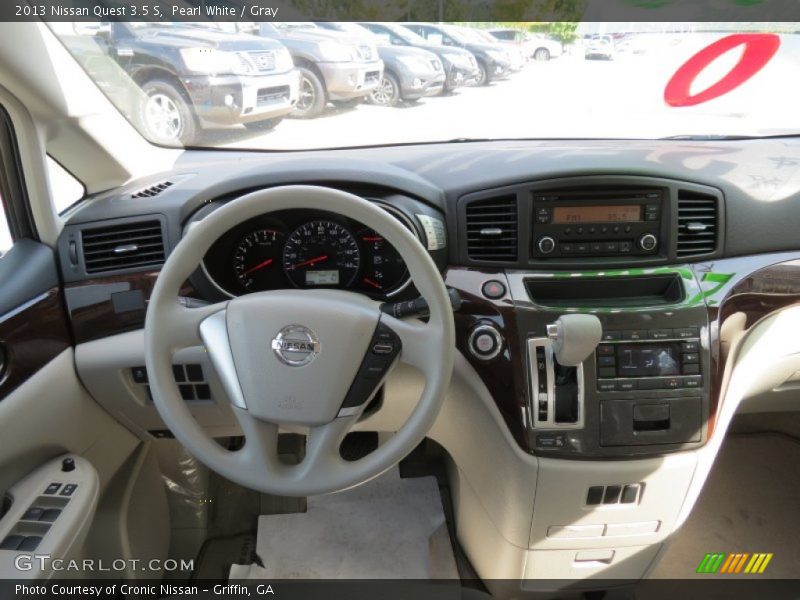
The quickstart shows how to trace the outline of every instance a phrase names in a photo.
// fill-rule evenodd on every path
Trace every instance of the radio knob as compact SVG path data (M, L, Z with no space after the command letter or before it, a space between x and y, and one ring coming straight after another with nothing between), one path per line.
M542 254L549 254L553 252L555 248L555 242L553 238L549 236L545 236L539 239L537 246L539 250Z
M648 252L653 250L657 247L658 243L656 236L652 234L645 234L640 237L639 242L639 247L643 250Z
M486 324L481 324L474 328L470 334L468 340L468 346L472 355L481 360L490 360L494 358L501 352L503 345L503 339L501 333L494 325Z

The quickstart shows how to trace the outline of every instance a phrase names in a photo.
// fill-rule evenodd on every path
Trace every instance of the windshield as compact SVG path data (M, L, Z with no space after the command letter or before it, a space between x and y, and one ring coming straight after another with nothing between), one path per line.
M365 23L368 29L354 23L177 23L154 23L115 23L111 27L53 23L50 27L109 100L152 143L169 146L291 150L470 140L737 137L788 135L800 133L800 86L794 84L800 63L800 23L408 23ZM503 29L512 33L504 38L526 40L515 46L513 54L487 31ZM138 36L136 32L154 27L181 35ZM392 44L376 50L374 39L387 40L390 31ZM455 50L448 37L465 46Z

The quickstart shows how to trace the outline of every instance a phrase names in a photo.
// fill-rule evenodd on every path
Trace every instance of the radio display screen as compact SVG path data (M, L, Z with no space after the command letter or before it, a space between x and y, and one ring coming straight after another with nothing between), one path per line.
M642 209L641 205L617 205L615 206L576 206L568 207L564 206L554 207L552 223L559 224L594 223L633 222L641 220Z
M621 377L642 377L678 375L680 371L680 343L665 343L663 344L621 344L616 346L617 375Z

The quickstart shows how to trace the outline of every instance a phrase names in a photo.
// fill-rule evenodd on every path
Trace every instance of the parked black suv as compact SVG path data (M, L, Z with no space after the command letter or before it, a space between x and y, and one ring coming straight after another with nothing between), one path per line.
M383 70L383 64L379 57L374 43L356 39L339 32L321 29L313 23L260 23L257 33L263 37L275 39L287 47L301 75L300 96L292 116L303 118L312 118L321 114L329 101L341 105L358 104L379 85Z
M139 86L145 95L134 107L136 119L151 140L162 143L191 145L202 127L241 124L259 130L270 129L292 111L298 99L299 75L286 48L277 42L247 35L223 31L211 25L183 23L165 24L115 22L111 28L109 53Z
M355 23L319 22L319 27L351 35L354 39L358 38L367 40L370 44L376 44L379 56L384 64L384 70L380 85L371 92L369 99L375 105L393 106L402 101L414 102L425 96L439 95L443 90L445 82L445 73L442 62L436 54L420 48L393 46L384 39L374 34L369 30Z
M472 53L465 49L431 43L413 31L401 25L393 23L363 22L359 24L368 29L385 42L394 46L403 46L420 48L436 54L442 62L446 77L443 92L450 92L464 84L477 81L480 75L477 61Z
M511 70L511 61L507 52L493 44L476 42L466 36L455 27L446 25L426 23L408 23L403 25L432 43L450 47L463 48L475 55L479 70L476 85L487 85L492 81L507 76Z

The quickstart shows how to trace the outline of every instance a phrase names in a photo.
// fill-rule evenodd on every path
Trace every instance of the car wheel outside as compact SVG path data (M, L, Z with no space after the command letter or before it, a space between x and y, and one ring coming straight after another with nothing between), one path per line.
M313 118L319 116L324 110L327 102L325 88L322 82L315 72L305 67L299 67L300 75L300 88L298 101L291 116L297 118Z
M487 66L484 61L478 60L477 62L479 74L475 83L476 86L484 86L488 85L490 81L489 72Z
M143 100L139 107L139 120L146 134L152 141L169 145L191 145L196 139L197 133L197 127L193 111L183 94L174 84L168 81L158 79L145 82L141 87L143 94Z
M279 118L266 119L266 120L243 123L248 130L262 132L271 130L275 128L283 119L283 117L277 117Z
M540 48L535 51L534 56L534 60L542 62L549 61L551 57L549 50L545 48Z
M384 72L383 76L378 86L370 93L370 102L377 105L384 106L395 106L400 100L400 86L396 77L391 73Z

